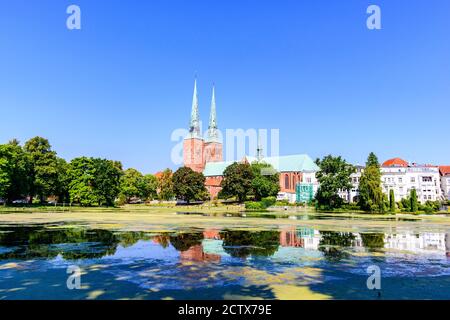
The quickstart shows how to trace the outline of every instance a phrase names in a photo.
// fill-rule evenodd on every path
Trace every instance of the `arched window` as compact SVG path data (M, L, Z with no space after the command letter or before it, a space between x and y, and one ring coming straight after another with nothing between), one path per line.
M292 189L295 189L295 173L292 177Z
M285 189L289 189L289 176L287 173L285 176Z

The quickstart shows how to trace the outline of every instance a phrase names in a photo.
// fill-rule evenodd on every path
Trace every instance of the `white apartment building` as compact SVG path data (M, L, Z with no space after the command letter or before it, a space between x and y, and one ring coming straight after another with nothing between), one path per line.
M364 166L356 165L356 172L354 173L350 176L352 185L353 186L351 190L345 191L339 191L339 196L345 201L351 203L355 203L359 201L359 185L362 173L363 173L365 168Z
M395 200L398 201L408 197L412 189L416 189L418 200L422 203L429 201L442 200L441 183L439 168L436 166L410 164L403 160L398 158L388 160L381 165L382 179L382 187L385 194L389 195L391 189L394 191Z
M450 166L441 166L439 167L441 183L441 187L444 199L450 200Z

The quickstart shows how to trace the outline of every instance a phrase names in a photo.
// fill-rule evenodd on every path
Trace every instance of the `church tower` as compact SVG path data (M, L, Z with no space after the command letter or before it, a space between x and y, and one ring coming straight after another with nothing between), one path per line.
M212 95L210 116L209 120L209 124L205 146L205 163L214 162L219 162L223 161L223 148L222 143L220 139L219 134L217 123L216 110L215 93L215 89L213 85Z
M183 145L183 155L184 165L188 167L197 172L202 172L204 168L204 141L201 135L200 124L199 110L198 105L197 84L195 79L194 88L191 116L188 135L185 137Z

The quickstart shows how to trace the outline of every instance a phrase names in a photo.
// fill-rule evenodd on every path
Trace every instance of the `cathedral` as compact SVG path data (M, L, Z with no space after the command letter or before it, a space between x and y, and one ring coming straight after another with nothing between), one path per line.
M215 94L215 88L213 87L212 94L208 130L205 137L203 137L200 126L199 107L197 91L197 83L195 80L190 123L189 126L189 132L183 142L183 158L184 166L188 167L197 172L201 172L206 177L205 186L213 199L216 197L221 189L221 183L223 179L223 174L226 168L234 162L232 161L223 161L223 144L220 138L217 122ZM309 156L305 154L258 158L247 156L239 161L250 163L257 161L261 161L270 164L279 174L280 192L278 196L279 199L285 199L291 202L299 201L306 202L312 199L312 193L316 191L318 184L314 174L319 170L317 166ZM306 198L298 191L304 189L309 190Z
M203 172L207 163L223 161L223 150L222 143L219 138L216 115L215 92L214 86L212 93L211 107L208 130L206 139L203 138L200 126L200 122L197 89L197 84L195 80L190 124L189 129L189 134L185 137L183 145L183 157L184 165L197 172Z

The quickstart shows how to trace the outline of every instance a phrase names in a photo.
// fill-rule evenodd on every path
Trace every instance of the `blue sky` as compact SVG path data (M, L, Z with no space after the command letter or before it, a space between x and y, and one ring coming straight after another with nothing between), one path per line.
M172 130L188 126L194 77L197 72L201 116L204 122L208 120L212 82L216 84L218 122L221 128L280 128L280 154L308 153L313 159L330 153L342 156L352 163L363 163L369 152L375 151L381 160L396 156L421 163L450 164L449 132L450 100L450 1L310 0L219 0L151 0L147 1L93 0L0 0L0 144L16 137L23 142L36 135L47 137L58 154L68 160L83 155L121 160L125 167L134 167L146 173L173 166L170 155L175 143L170 140ZM70 31L66 28L66 8L71 4L79 5L82 12L82 30ZM382 12L382 30L372 31L366 28L366 9L371 4L380 5Z

